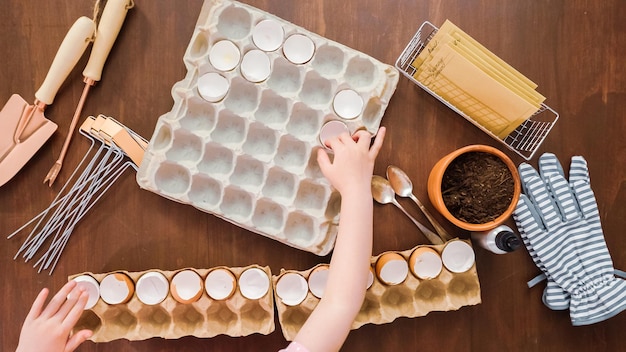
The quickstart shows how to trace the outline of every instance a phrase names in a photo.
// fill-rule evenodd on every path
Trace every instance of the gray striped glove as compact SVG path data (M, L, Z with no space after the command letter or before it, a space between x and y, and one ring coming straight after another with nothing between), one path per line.
M521 196L514 214L515 221L526 246L536 264L546 275L548 282L544 295L544 303L554 309L563 309L569 306L572 325L587 325L607 319L626 309L626 281L614 277L614 267L603 236L596 200L590 185L589 175L586 161L580 156L573 157L571 161L569 183L565 178L563 170L556 156L546 153L539 158L539 173L528 164L522 163L519 168L522 186L525 194Z
M541 269L543 273L543 278L547 280L547 284L542 297L543 303L549 308L555 310L564 310L569 308L570 295L550 277L549 272L541 261L528 238L527 230L532 235L539 230L543 223L536 220L541 218L534 207L521 208L529 211L516 211L514 214L515 221L523 241L530 255L537 267ZM550 175L562 169L556 158L547 158L548 153L539 158L539 175L545 183ZM524 192L529 196L532 194L526 189L527 183L523 181L532 180L533 177L538 177L537 173L529 164L521 164L519 168L520 175ZM532 280L529 284L530 287L534 286L539 280ZM573 173L570 177L575 177ZM522 206L518 202L518 207ZM525 227L522 222L526 225Z

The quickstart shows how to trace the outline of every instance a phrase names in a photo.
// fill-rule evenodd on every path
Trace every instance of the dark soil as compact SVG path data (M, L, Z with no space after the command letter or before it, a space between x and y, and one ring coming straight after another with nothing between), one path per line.
M505 163L497 157L491 154L483 152L470 152L461 155L450 163L443 176L441 189L444 202L448 210L454 217L465 222L475 224L482 224L493 220L505 212L512 200L514 193L514 182L511 173Z

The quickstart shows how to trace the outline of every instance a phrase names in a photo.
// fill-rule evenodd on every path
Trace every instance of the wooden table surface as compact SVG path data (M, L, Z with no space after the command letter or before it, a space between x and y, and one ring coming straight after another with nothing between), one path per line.
M570 0L482 0L418 1L402 0L288 1L246 0L251 5L392 65L423 21L439 25L447 18L538 84L538 91L547 97L546 103L560 114L560 119L536 155L552 151L567 165L572 155L582 155L588 160L593 188L597 197L606 241L616 268L626 269L626 246L622 238L626 224L626 70L626 7L621 0L594 1ZM20 327L37 293L45 286L57 291L67 280L68 275L87 271L102 273L117 270L140 271L155 268L170 270L186 267L208 268L220 265L236 267L259 263L277 273L282 268L304 270L330 259L300 251L238 227L216 217L140 189L132 172L128 170L77 226L53 274L37 273L32 264L12 259L26 237L24 233L0 244L0 256L3 303L0 308L1 350L10 351L17 345ZM525 249L499 256L476 247L477 265L483 303L456 311L431 313L419 318L400 318L386 325L366 325L350 333L343 351L431 350L438 351L622 351L626 313L590 326L572 327L567 311L551 311L542 304L543 283L529 290L525 283L539 272ZM203 2L198 0L136 0L108 59L100 82L89 92L82 116L102 114L114 117L149 140L158 117L172 109L171 87L187 73L182 60ZM400 165L412 178L418 199L427 201L426 182L431 166L444 155L467 144L488 144L502 149L518 164L524 161L402 76L382 122L388 129L387 139L376 164L375 173L383 175L388 164ZM92 15L92 1L9 1L0 13L0 101L5 101L15 92L31 102L66 31L78 16ZM84 136L75 135L60 175L52 189L41 183L58 155L83 88L82 71L88 59L86 54L61 88L53 105L46 110L46 116L60 126L56 133L11 181L0 187L0 234L8 235L48 206L90 145ZM223 336L207 339L187 337L176 340L153 339L136 342L121 340L103 344L85 343L80 351L220 351L275 350L286 345L277 320L275 333L235 338ZM374 255L390 250L406 250L426 241L395 206L374 205L375 228ZM445 222L446 229L464 239L469 234ZM411 213L426 221L409 201L401 199ZM529 163L536 165L537 155Z

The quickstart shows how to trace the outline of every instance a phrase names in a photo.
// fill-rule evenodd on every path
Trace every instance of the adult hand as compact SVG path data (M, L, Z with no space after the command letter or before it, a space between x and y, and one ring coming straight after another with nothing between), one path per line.
M66 352L74 351L78 346L93 334L88 330L82 330L70 336L71 331L81 315L87 302L88 294L72 280L60 289L44 309L44 306L49 290L45 288L41 291L35 300L21 330L17 352L44 351L55 352L59 351Z

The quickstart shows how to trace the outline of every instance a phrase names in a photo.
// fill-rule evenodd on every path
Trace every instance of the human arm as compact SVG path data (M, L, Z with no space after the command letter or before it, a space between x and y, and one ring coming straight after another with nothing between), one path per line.
M88 296L84 289L78 286L75 281L71 280L61 288L45 308L44 305L49 292L45 287L36 298L23 324L16 352L44 351L55 352L72 352L93 333L88 330L82 330L70 336L70 332L80 317L87 302Z
M334 159L332 163L324 150L318 151L318 162L323 173L341 195L341 212L338 233L330 264L327 284L322 298L293 341L306 347L310 352L339 350L345 340L360 309L365 296L372 252L373 232L373 205L371 191L371 180L375 160L382 145L386 130L382 126L370 148L371 135L367 132L361 130L351 137L347 133L332 139L326 143L334 151Z

